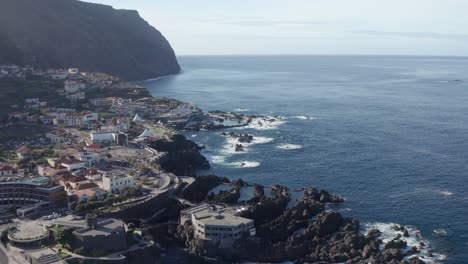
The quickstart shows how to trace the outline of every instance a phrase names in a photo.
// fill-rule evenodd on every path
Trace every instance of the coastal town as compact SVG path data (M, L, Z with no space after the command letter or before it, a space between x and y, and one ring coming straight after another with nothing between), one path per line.
M223 259L230 261L278 262L299 259L303 262L318 263L344 262L349 263L425 263L422 259L430 260L432 254L425 252L426 245L409 246L400 238L414 236L403 226L394 227L399 236L387 242L381 251L380 231L372 230L365 234L361 233L358 221L328 210L329 206L336 206L343 202L342 198L322 190L304 187L302 197L292 199L292 192L280 184L267 187L216 176L197 176L198 171L211 168L209 162L200 152L202 147L184 137L182 130L219 129L255 124L261 126L276 121L279 117L251 116L217 111L206 113L193 104L168 98L152 97L146 89L103 73L82 72L77 68L44 70L3 64L0 68L0 86L6 107L1 109L0 130L1 149L0 176L0 263L18 264L27 263L42 264L65 263L183 263L187 259ZM219 132L224 136L236 138L235 151L243 151L243 144L253 140L253 135ZM7 91L19 91L23 87L37 87L38 92L31 92L13 96ZM183 253L170 251L181 249ZM249 198L241 201L240 196Z

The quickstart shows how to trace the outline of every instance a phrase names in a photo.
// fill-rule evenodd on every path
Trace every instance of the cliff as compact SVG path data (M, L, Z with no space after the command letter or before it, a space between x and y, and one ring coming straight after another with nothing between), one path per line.
M102 72L121 77L126 80L139 80L178 73L180 69L173 50L162 34L140 17L136 11L124 10L116 10L109 6L82 2L74 0L1 0L0 5L0 64L7 64L30 65L40 68L62 68L77 67L83 71Z

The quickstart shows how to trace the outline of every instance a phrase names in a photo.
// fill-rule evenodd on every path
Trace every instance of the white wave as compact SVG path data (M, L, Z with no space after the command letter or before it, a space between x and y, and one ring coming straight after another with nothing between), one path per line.
M278 149L289 150L294 150L303 149L304 147L303 145L295 144L281 144L277 146Z
M455 193L450 191L446 189L428 188L415 188L415 191L419 192L428 193L435 193L444 196L451 196L455 195Z
M264 144L272 142L274 140L273 138L263 137L255 136L252 141L251 143L247 143L250 145L257 144Z
M239 162L234 162L229 164L232 166L234 166L240 168L253 168L257 167L261 165L261 163L256 161L241 161Z
M198 136L196 135L198 134L194 134L190 136L193 138Z
M437 190L435 191L442 195L446 196L450 196L454 195L454 193L447 190Z
M447 257L445 255L438 253L434 253L432 248L430 242L422 237L421 232L417 228L410 226L403 226L408 231L409 237L402 236L404 233L398 229L400 225L393 223L386 223L375 222L371 223L363 223L361 232L366 234L372 229L378 229L381 233L380 240L381 238L384 244L380 246L382 250L385 244L400 235L400 239L407 242L407 247L401 251L405 252L411 250L411 248L416 247L421 252L404 258L407 260L413 257L425 257L421 259L427 263L439 263L437 262L443 260ZM429 252L432 252L433 257L429 257Z
M223 154L228 155L237 154L241 154L247 152L248 148L247 150L245 143L239 143L237 139L235 138L228 137L226 140L225 144L224 144L222 149L219 151ZM235 148L237 144L242 144L243 148L244 151L235 151Z
M316 117L308 116L300 115L298 116L293 116L293 118L303 120L314 120L319 118Z
M433 234L439 236L446 236L448 234L447 230L443 229L435 229L434 231L433 229Z
M249 151L249 147L250 147L256 144L264 144L272 142L275 139L266 137L260 137L254 136L253 140L249 143L243 143L239 142L237 138L233 138L228 136L226 138L226 142L223 147L224 148L220 151L224 154L241 154ZM243 151L235 151L235 148L237 144L241 144L243 148Z
M213 163L218 164L225 164L225 162L226 156L216 155L214 155L210 157L210 161Z
M278 129L278 127L282 125L286 122L284 117L278 117L266 116L264 117L260 117L252 119L250 123L248 125L241 127L235 128L238 129L245 129L266 130L271 130Z
M245 112L250 110L246 108L237 108L235 109L234 110L234 111L239 112Z

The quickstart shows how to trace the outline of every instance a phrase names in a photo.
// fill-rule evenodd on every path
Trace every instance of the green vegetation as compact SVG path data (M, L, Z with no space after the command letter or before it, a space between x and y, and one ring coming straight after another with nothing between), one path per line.
M73 239L73 233L72 235L73 229L71 228L67 228L56 226L54 226L49 229L51 233L51 237L54 242L60 244L64 247L70 249L71 249L71 243Z
M87 97L90 98L113 97L113 96L118 97L126 98L139 99L145 97L149 97L151 96L146 88L132 84L124 82L119 82L107 87L93 88L87 90Z
M58 255L61 259L64 259L70 257L71 255L65 252L60 251L59 250Z
M0 142L2 143L11 140L25 141L29 140L33 140L39 138L43 136L47 129L45 127L38 124L30 123L16 123L6 128L0 128Z
M96 210L102 207L110 207L117 203L120 203L132 198L135 198L141 196L141 190L136 188L125 188L121 190L121 192L117 195L112 195L102 200L97 200L97 198L93 197L88 200L84 200L79 202L75 204L73 209L77 212L86 212Z
M5 118L8 113L12 111L21 110L11 107L15 105L21 106L24 105L24 100L28 98L38 98L42 101L46 101L51 105L63 106L64 107L68 105L67 100L63 100L63 96L60 96L57 91L59 89L63 89L63 81L40 79L26 79L26 80L10 78L0 79L0 100L3 102L7 102L0 105L0 116Z

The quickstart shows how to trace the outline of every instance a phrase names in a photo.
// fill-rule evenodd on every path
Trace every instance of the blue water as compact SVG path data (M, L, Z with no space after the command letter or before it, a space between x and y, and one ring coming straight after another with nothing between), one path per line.
M251 145L246 154L232 154L224 150L226 139L213 132L188 133L189 138L208 147L205 154L214 160L212 173L264 184L280 183L292 187L315 186L335 192L345 197L346 215L355 217L364 222L400 223L418 228L431 243L435 251L447 255L446 263L468 263L468 102L468 58L355 56L302 56L212 57L179 57L184 72L172 77L140 83L149 88L153 96L165 96L195 103L205 110L218 110L233 111L239 108L246 108L248 112L286 117L285 123L272 130L245 129L235 131L273 139L270 143ZM280 144L301 144L304 149L292 150L277 149ZM257 167L239 169L239 161L259 162ZM448 230L447 236L437 237L431 231L440 228ZM459 78L466 82L448 82ZM306 121L295 116L308 116Z

